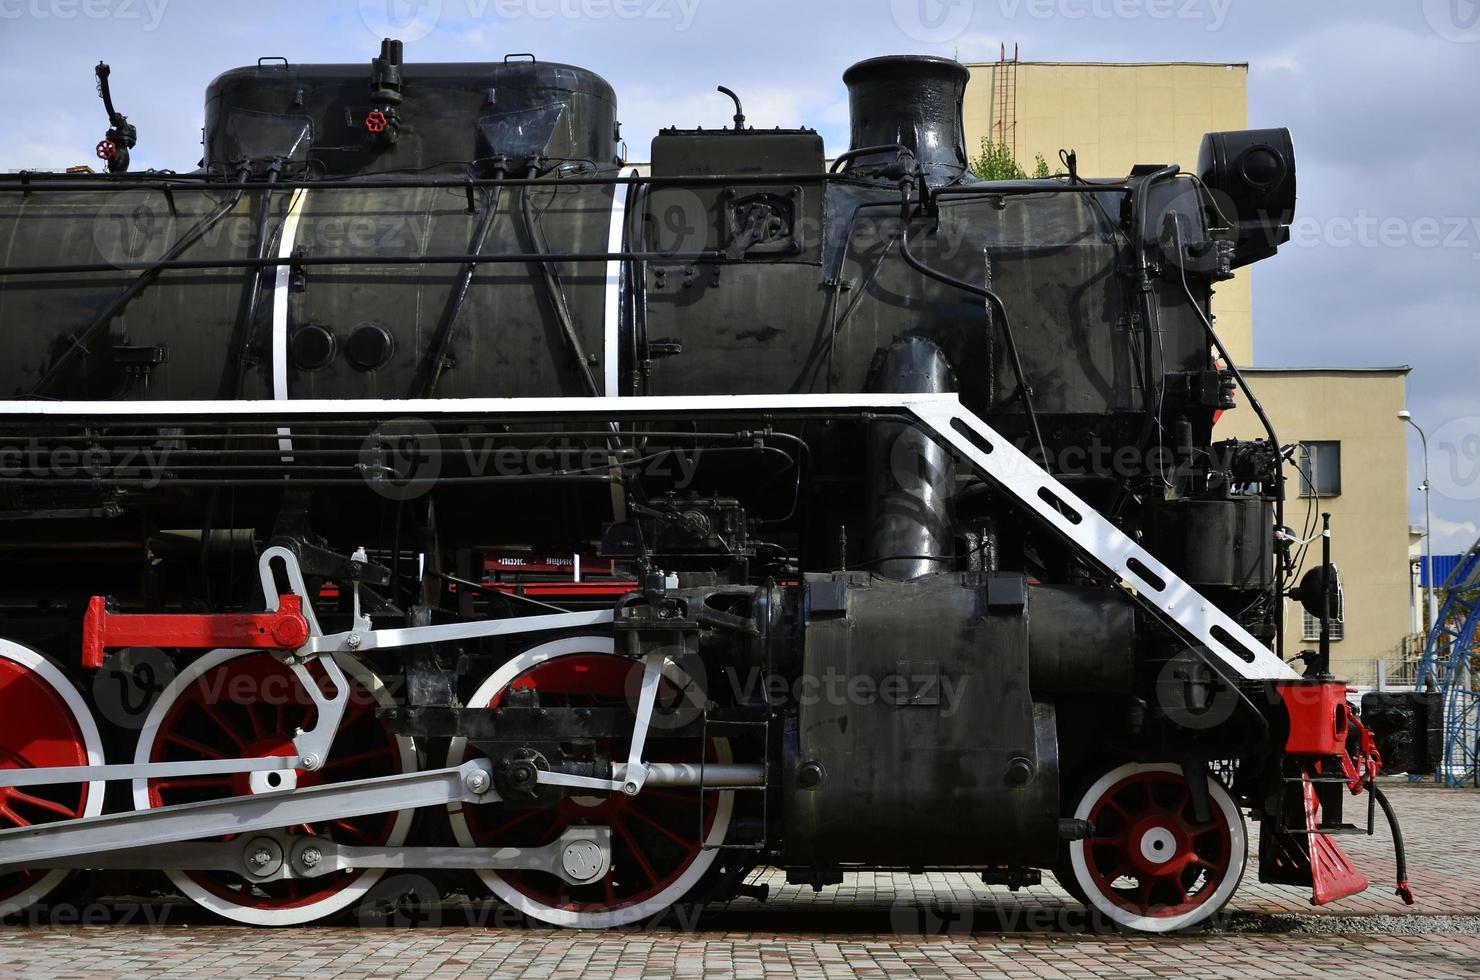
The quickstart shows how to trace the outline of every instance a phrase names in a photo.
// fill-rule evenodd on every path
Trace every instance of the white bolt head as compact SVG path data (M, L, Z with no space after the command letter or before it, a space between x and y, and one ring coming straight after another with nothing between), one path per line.
M323 855L320 849L316 847L308 847L301 854L300 859L303 865L310 868L314 867L321 862Z
M351 633L346 639L346 645L351 649L358 649L362 644L362 637L357 633Z

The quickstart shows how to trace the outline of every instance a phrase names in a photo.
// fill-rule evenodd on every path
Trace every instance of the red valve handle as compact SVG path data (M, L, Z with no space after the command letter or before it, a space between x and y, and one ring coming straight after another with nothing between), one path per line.
M98 158L106 161L111 160L116 156L118 149L115 143L107 139L99 141L96 145L95 151Z
M380 110L373 110L366 115L365 120L365 126L368 131L374 133L380 133L385 131L389 125L389 121L385 113Z

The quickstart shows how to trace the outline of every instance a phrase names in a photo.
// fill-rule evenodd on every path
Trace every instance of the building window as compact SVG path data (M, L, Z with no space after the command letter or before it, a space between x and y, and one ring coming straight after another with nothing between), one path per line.
M1341 494L1340 443L1335 441L1302 442L1297 457L1300 473L1300 497L1332 497Z
M1304 642L1318 642L1320 638L1320 621L1318 617L1312 615L1307 611L1302 610L1303 624L1302 638ZM1330 623L1330 640L1334 642L1344 639L1344 625L1341 619L1337 617L1333 617Z

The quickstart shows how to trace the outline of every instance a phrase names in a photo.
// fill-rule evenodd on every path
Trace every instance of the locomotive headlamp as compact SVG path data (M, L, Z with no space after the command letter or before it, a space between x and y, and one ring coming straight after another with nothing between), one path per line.
M1295 215L1297 182L1293 141L1287 128L1211 133L1204 136L1197 169L1213 200L1209 204L1209 220L1218 226L1231 221L1237 234L1234 265L1241 266L1273 255L1279 246L1289 240L1289 227Z

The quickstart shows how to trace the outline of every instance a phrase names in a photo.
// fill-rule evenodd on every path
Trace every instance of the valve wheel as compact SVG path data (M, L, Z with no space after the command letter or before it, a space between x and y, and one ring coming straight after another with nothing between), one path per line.
M383 132L388 128L389 120L386 114L380 110L373 110L366 115L365 120L365 125L367 130L372 133L379 133Z
M97 143L95 149L96 156L100 159L106 161L112 160L118 154L118 147L112 140L104 139Z
M684 899L699 892L730 826L734 803L734 791L702 792L696 788L645 787L633 798L620 793L567 796L553 807L529 808L497 803L448 806L453 834L462 846L542 846L575 825L611 827L611 867L600 881L575 887L546 872L478 870L478 875L499 899L535 920L568 928L608 928L653 918ZM541 707L610 707L635 711L634 693L643 665L615 654L610 636L575 636L540 644L504 664L468 700L469 707L497 707L511 689L536 691ZM695 738L649 738L645 761L700 763L701 750ZM730 761L727 740L711 738L701 754L706 762ZM684 683L682 671L670 663L659 695L660 703ZM480 756L459 738L449 746L449 767ZM599 740L613 760L626 760L628 738Z
M0 638L0 759L0 769L37 768L104 764L104 754L98 730L81 696L55 664L40 654L17 643ZM0 788L0 829L25 827L100 814L104 804L104 782L96 782ZM55 869L16 872L0 875L0 916L12 915L44 899L68 877L68 870Z
M1199 925L1221 910L1238 887L1247 859L1247 839L1242 814L1226 787L1215 777L1209 777L1210 822L1200 823L1195 819L1189 787L1179 766L1162 764L1126 764L1104 775L1086 791L1073 815L1093 824L1093 837L1070 843L1069 855L1073 887L1091 906L1122 926L1145 932L1168 932Z
M146 720L135 754L136 763L292 755L294 731L313 728L318 711L295 673L272 654L261 650L216 650L186 666L160 696ZM330 753L320 769L138 779L132 784L135 807L139 809L308 787L415 771L417 754L411 739L395 735L375 715L375 708L395 703L384 683L370 668L351 656L335 657L349 683L348 702ZM253 925L296 925L318 920L352 905L382 877L384 869L357 869L309 878L251 882L237 872L165 869L168 877L189 899L226 919ZM358 846L397 846L406 840L413 814L410 810L289 827L286 831ZM326 675L310 665L326 696L333 692Z

